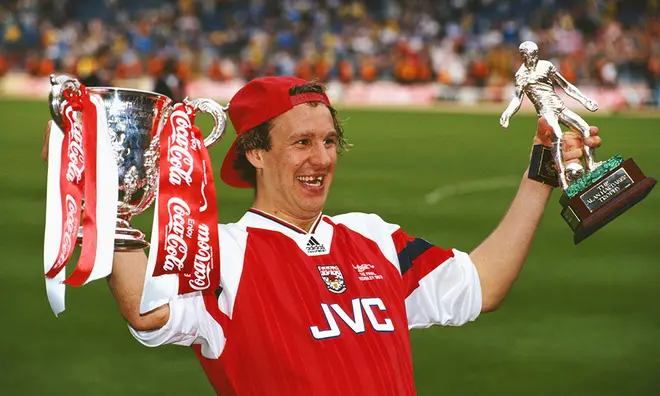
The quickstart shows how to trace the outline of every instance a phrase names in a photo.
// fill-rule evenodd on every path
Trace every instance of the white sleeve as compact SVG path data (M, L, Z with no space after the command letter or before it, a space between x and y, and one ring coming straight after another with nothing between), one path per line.
M129 326L130 331L135 338L145 346L154 347L166 344L173 344L187 346L198 344L202 346L201 351L202 355L210 359L218 358L222 352L226 343L226 337L223 328L208 310L210 309L220 315L231 318L238 287L242 272L247 234L244 227L238 227L233 224L218 224L219 231L222 292L213 307L207 307L201 292L173 296L169 301L170 314L168 322L162 328L152 331L137 331ZM164 290L163 294L169 298L175 287L162 285L166 283L176 283L176 276L163 276L152 278L153 290Z
M418 285L409 295L406 299L406 305L409 328L424 328L436 324L450 326L459 326L476 319L481 312L482 302L481 288L478 273L468 254L454 249L453 256L436 267L418 281Z
M406 305L409 328L422 328L437 324L451 326L458 326L474 320L480 315L482 304L481 287L477 271L468 254L454 249L446 250L433 245L422 239L409 236L397 225L388 223L375 214L350 213L333 217L333 221L344 225L377 243L382 253L397 269L401 275Z
M169 302L170 314L168 322L161 328L153 331L140 331L133 329L129 324L129 330L136 339L145 346L154 347L166 344L173 344L187 346L194 344L201 344L203 356L210 358L216 358L221 354L226 341L222 327L217 322L207 311L204 304L204 300L200 292L180 296Z

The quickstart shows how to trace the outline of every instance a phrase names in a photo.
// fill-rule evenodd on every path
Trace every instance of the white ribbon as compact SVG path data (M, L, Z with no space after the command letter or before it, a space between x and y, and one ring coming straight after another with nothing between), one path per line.
M61 237L62 217L60 187L61 150L64 139L64 133L55 123L51 121L51 129L49 139L46 208L46 213L44 243L44 274L48 271L55 261L59 251L59 245ZM47 297L51 307L56 316L65 310L65 286L63 282L65 278L65 272L64 270L51 279L45 277Z
M91 273L85 284L107 276L111 273L113 258L118 196L118 170L107 128L107 122L105 110L102 99L97 95L91 95L90 99L96 107L97 113L97 206L97 245L96 260ZM61 236L62 219L60 185L61 151L64 140L64 133L55 123L51 123L51 130L49 142L45 231L44 240L44 274L48 271L57 258ZM52 279L45 278L47 298L56 317L65 310L65 269Z

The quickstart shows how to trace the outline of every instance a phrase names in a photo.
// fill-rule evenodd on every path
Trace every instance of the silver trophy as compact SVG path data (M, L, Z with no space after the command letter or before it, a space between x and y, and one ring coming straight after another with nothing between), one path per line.
M501 116L500 123L504 128L508 127L509 120L518 110L522 103L524 93L534 106L538 115L544 117L554 132L553 158L557 167L559 181L563 189L568 188L569 184L583 176L585 172L584 167L576 163L571 163L567 168L562 158L562 131L560 123L577 132L584 138L591 136L589 124L577 114L568 108L555 92L555 86L559 86L571 97L580 103L588 110L593 112L599 110L596 102L588 98L577 88L564 78L551 62L544 60L539 60L539 47L533 42L527 41L520 44L519 49L523 63L515 75L515 95L507 108ZM594 170L601 164L595 162L593 149L585 145L583 149L587 173Z
M656 184L656 180L644 175L632 158L625 160L618 154L603 162L596 162L594 149L586 145L581 146L585 157L579 162L565 163L562 153L562 138L563 132L560 124L578 133L583 140L590 136L590 127L586 121L574 112L567 108L555 91L555 86L562 88L566 94L577 101L588 110L592 112L599 110L597 103L584 95L580 90L565 79L551 62L539 59L539 48L534 42L527 41L518 46L523 63L515 75L515 94L500 119L501 126L507 129L511 117L520 109L524 95L528 98L535 108L539 117L544 117L553 132L553 145L551 149L541 145L535 145L532 152L528 177L553 186L562 188L563 194L560 200L562 207L561 215L573 232L575 245L580 242L646 197Z
M129 222L132 216L142 213L149 207L154 200L158 181L159 136L171 112L173 101L168 97L154 92L110 87L87 87L88 93L100 95L104 103L107 115L107 124L115 159L118 165L119 187L115 236L115 250L134 250L147 248L149 244L145 239L144 233L132 227ZM62 111L66 101L65 92L78 93L80 89L80 82L74 78L64 75L57 76L51 75L50 82L49 105L52 117L59 127L64 130ZM226 109L211 99L184 100L197 111L211 114L215 124L209 136L204 139L205 146L209 147L217 143L225 132L227 121ZM78 244L81 243L82 229L78 235ZM80 121L81 113L73 115Z

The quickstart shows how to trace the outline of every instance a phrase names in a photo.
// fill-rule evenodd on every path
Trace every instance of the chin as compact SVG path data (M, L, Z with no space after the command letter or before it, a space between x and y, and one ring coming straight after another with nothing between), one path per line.
M306 212L314 212L314 213L322 211L325 205L326 201L325 199L319 200L306 201L302 207Z
M324 195L323 197L311 198L303 198L300 202L299 206L304 212L309 213L317 214L317 213L322 211L326 202L326 198Z

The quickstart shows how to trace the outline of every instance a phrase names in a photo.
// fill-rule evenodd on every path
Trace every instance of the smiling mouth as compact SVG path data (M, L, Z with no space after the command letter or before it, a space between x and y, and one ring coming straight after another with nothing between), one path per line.
M319 187L323 185L324 176L300 176L296 177L296 179L303 184L310 187Z

